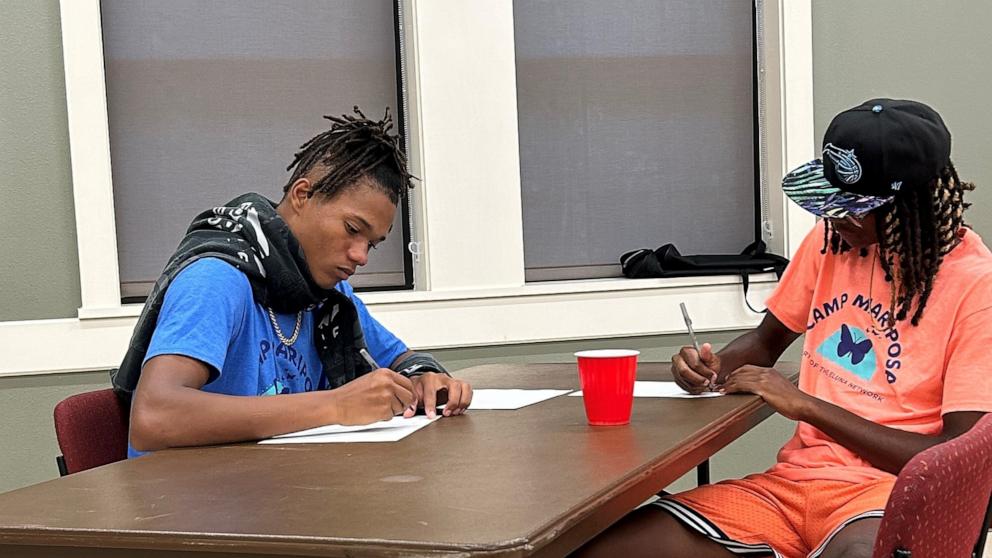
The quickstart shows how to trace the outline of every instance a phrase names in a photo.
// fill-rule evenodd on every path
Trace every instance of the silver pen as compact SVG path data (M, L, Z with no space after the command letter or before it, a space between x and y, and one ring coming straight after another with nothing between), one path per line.
M359 353L370 366L375 370L381 368L375 360L367 350L364 347L359 349ZM416 406L412 404L409 408L416 412Z
M700 353L700 347L693 328L691 318L690 318L686 307L684 302L680 302L680 307L688 333L690 337L693 346L697 353Z
M701 350L696 335L692 326L692 321L689 315L686 307L684 303L680 301L680 307L688 333L693 347L701 359ZM716 389L715 380L712 380L708 389L712 391Z
M381 368L370 354L365 348L362 348L358 351L368 364L375 370Z

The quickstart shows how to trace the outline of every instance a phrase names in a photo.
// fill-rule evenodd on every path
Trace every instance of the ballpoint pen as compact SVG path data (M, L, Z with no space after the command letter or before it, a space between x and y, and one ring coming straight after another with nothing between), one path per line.
M693 347L701 359L701 349L694 331L691 318L690 318L686 307L684 303L680 301L680 307L688 333ZM715 378L710 382L709 390L712 391L716 389Z
M360 348L359 351L360 354L369 365L375 370L381 368L375 360L367 350L366 348ZM413 404L409 407L416 413L416 408Z
M370 354L365 348L360 348L359 352L364 359L372 368L374 370L381 368Z

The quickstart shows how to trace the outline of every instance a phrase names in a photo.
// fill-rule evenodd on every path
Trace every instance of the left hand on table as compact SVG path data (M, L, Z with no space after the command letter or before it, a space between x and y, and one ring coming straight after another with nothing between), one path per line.
M727 376L719 390L726 393L745 392L751 393L761 396L767 404L781 414L792 420L802 420L803 409L809 401L810 397L799 389L775 369L750 365L746 365L737 369Z
M421 403L428 418L434 418L437 412L436 405L445 404L443 416L453 416L463 414L471 402L473 393L471 386L466 382L441 373L428 372L411 378L414 388L414 394ZM415 409L407 409L402 416L408 418L415 414Z

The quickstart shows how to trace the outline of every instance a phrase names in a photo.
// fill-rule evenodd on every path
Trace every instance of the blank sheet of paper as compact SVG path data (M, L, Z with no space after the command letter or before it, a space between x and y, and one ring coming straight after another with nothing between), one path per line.
M331 443L356 442L394 442L402 439L440 418L430 419L425 416L417 416L410 418L405 418L398 416L386 421L382 421L366 425L356 426L329 425L276 436L257 442L261 444Z
M550 389L475 389L473 393L473 398L468 410L514 410L559 396L570 392L572 390Z
M634 397L647 397L690 398L715 397L724 395L723 393L717 392L703 392L697 395L691 394L685 391L674 382L660 381L635 381L634 390ZM570 396L581 396L582 392L578 391L570 394Z

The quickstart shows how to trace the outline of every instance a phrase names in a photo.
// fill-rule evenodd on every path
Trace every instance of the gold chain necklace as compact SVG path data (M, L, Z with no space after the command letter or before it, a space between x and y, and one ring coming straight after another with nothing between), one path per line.
M301 330L303 312L302 310L297 313L295 328L291 337L287 339L282 332L277 320L276 316L272 309L267 307L268 315L278 338L281 343L287 346L293 345L297 339Z

